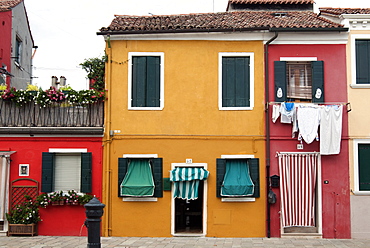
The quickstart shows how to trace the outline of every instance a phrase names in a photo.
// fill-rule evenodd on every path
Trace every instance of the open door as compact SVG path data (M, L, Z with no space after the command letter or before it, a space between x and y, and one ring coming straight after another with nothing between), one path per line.
M205 169L206 164L172 164L173 169L171 172L171 181L173 182L172 189L172 197L173 195L171 210L172 208L172 226L171 224L172 235L177 236L204 236L206 232L206 192L208 172ZM175 179L175 173L179 173L182 175L182 179ZM203 173L207 174L205 176L199 175ZM179 172L176 170L182 170Z

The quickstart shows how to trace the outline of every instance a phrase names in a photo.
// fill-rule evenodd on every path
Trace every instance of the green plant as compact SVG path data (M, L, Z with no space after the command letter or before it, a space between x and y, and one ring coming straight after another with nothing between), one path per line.
M38 204L36 200L35 202L30 196L26 195L25 194L25 199L22 203L17 205L8 213L6 213L6 217L10 224L31 224L36 223L41 220L39 214Z
M70 91L74 89L69 85L66 85L59 88L61 91Z
M66 196L66 202L69 203L73 204L77 204L79 203L79 199L80 195L76 192L73 190L69 190L67 195Z
M79 202L82 206L83 205L89 202L93 197L92 195L84 194L85 195L81 195L79 198Z
M36 203L41 207L46 208L46 206L50 204L51 200L49 195L45 193L41 194L36 197Z
M53 202L51 203L55 202L64 201L65 199L65 197L63 191L55 191L57 192L53 192L49 194L50 200L50 202Z
M95 81L91 88L93 88L98 91L103 91L105 88L105 65L107 58L107 56L102 56L102 58L93 58L85 59L84 63L79 63L82 67L88 74L87 73L88 78Z

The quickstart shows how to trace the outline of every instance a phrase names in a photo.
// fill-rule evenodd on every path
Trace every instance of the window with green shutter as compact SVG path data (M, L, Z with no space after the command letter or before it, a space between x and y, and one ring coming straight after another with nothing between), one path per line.
M355 45L356 67L356 84L370 84L370 40L368 39L356 39L355 41Z
M141 160L141 161L145 160L150 166L151 171L154 183L154 193L152 197L163 197L163 168L162 170L163 159L161 158L119 158L118 161L118 196L122 198L122 190L121 192L122 187L122 183L123 183L128 172L128 168L129 164L133 165L136 163L131 163L131 161L136 160ZM148 176L146 175L142 175L146 177ZM141 195L136 195L139 196Z
M236 197L239 191L243 193L240 194L244 194L243 192L248 192L253 185L253 193L247 197L260 197L260 190L259 167L259 159L255 158L248 159L216 159L216 197ZM235 181L235 179L227 178L228 171L231 176L236 173L230 173L233 169L244 172L243 173L242 177L239 181L238 185L234 184L235 194L228 196L222 194L224 184L230 184L225 180L230 180ZM245 165L248 168L244 168ZM239 196L243 198L243 195ZM232 166L235 165L235 168Z
M130 66L129 67L129 77L130 83L129 94L129 109L159 109L163 108L163 57L164 59L163 53L129 53Z
M302 100L302 101L319 102L324 102L324 65L323 61L274 61L274 72L275 94L275 101L278 102Z
M91 193L92 159L92 154L88 152L86 153L56 153L42 152L42 184L41 188L42 192L64 191L73 190L80 192L87 193Z
M220 83L219 94L219 108L223 110L253 109L254 94L253 89L254 81L254 65L253 67L254 59L254 53L220 53L219 56L220 64L220 68L219 70L220 74L219 78Z
M370 191L370 144L358 144L358 183L359 183L358 187L359 191Z

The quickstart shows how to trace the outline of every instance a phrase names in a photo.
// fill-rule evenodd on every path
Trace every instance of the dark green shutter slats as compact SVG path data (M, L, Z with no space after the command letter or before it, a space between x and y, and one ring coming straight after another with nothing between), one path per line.
M159 56L133 56L132 59L132 107L160 107L160 65L161 61Z
M324 101L324 62L322 61L314 61L311 63L312 67L312 102L316 102L323 103Z
M226 159L216 159L216 195L217 197L221 197L221 188L224 178L224 176L226 172Z
M360 39L355 41L356 67L356 84L370 84L370 40L364 40Z
M154 194L153 196L156 197L163 197L163 168L162 170L163 164L162 166L163 159L161 158L155 158L150 160L152 160L152 166L154 183L155 187Z
M253 159L248 159L249 169L251 178L254 184L254 192L253 197L260 197L260 187L259 170L259 159L255 158L251 158Z
M54 173L54 153L43 152L42 155L42 180L41 191L44 192L51 192L53 191Z
M275 88L274 92L275 98L275 102L282 102L287 101L287 85L286 66L286 62L284 61L274 61L274 84Z
M359 168L358 172L359 182L359 190L362 191L369 191L370 189L370 163L369 165L370 157L370 144L359 144L358 147L358 160Z
M128 159L126 158L119 158L118 161L118 195L120 198L121 187L120 187L123 180L126 174L128 166Z
M163 197L163 167L162 162L163 164L163 159L161 158L152 158L154 159L150 159L152 167L154 183L155 187L154 193L153 197ZM129 160L128 158L119 158L118 161L118 196L121 197L120 192L120 186L126 174Z
M82 153L81 156L81 192L86 193L91 193L92 189L91 190L92 184L92 153L90 152L86 153Z
M222 60L222 107L250 107L250 57L223 57Z

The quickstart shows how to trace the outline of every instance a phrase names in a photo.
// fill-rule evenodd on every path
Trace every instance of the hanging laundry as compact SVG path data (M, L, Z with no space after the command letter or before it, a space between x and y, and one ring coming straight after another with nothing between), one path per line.
M294 113L295 115L295 110L294 103L288 103L282 102L281 105L280 110L281 116L280 121L281 119L281 123L292 123L293 117Z
M298 140L302 140L302 139L308 144L312 143L315 139L315 137L318 141L318 128L320 120L320 112L318 107L312 106L303 106L299 105L297 109L297 117L299 133Z
M322 155L326 155L339 154L340 152L341 139L342 129L342 123L343 105L332 105L330 106L326 106L321 109L320 114L321 114L320 121L320 152Z
M279 117L280 115L280 105L276 104L275 103L272 107L272 121L274 124Z

